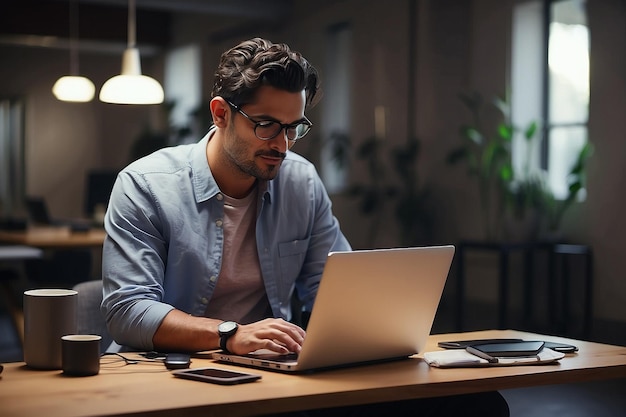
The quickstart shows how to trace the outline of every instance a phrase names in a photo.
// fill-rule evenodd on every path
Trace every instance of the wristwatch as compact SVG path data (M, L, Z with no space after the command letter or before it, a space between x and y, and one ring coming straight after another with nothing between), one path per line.
M219 343L222 350L227 352L228 350L226 346L228 338L235 334L238 329L238 324L233 321L224 321L218 325L218 333L220 337L220 341Z

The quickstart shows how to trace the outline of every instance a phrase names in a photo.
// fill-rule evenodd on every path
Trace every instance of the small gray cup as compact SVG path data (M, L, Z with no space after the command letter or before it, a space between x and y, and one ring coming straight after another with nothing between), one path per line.
M77 333L77 291L65 289L35 289L24 292L24 348L23 352L24 360L29 367L43 369L62 369L61 336Z
M100 364L100 346L101 336L97 335L66 335L61 338L62 346L62 368L64 374L72 376L90 376L99 374Z

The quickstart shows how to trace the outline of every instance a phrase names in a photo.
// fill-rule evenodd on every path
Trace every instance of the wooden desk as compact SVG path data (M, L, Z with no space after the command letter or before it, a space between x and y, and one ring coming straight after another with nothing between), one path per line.
M614 346L507 330L497 330L431 336L426 350L435 350L437 342L441 340L511 337L559 341L578 345L579 354L568 354L559 364L509 367L446 369L430 368L419 356L404 361L326 371L311 374L289 375L266 371L250 371L262 374L262 381L230 387L174 378L161 364L142 364L119 367L103 366L98 376L80 378L64 377L60 371L38 371L27 369L23 363L7 364L0 381L0 400L2 415L15 417L41 415L49 417L104 416L137 414L159 416L246 416L262 413L270 413L448 395L534 386L626 377L626 347ZM215 366L227 369L243 369L215 363L208 359L193 358L191 367Z
M12 231L0 230L0 242L38 247L44 249L82 248L97 247L102 246L106 235L104 229L99 228L90 230L83 232L73 232L67 227L33 227L23 231Z

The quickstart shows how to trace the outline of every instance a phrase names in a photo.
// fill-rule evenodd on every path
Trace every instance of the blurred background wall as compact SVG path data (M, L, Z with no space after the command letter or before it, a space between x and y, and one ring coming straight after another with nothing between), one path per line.
M63 40L66 24L67 1L9 1L0 21L0 98L24 102L24 194L44 196L55 217L83 217L87 173L93 170L119 170L132 160L134 143L146 133L167 135L169 142L198 140L210 125L205 111L220 53L248 37L261 36L276 42L285 42L308 58L320 71L324 88L332 62L346 57L337 51L342 27L350 27L348 67L348 131L352 155L343 181L349 185L369 178L369 166L353 152L374 135L382 136L387 147L402 146L412 137L419 138L420 154L415 166L421 184L430 190L427 201L429 233L422 236L421 244L455 243L463 239L482 239L481 210L475 184L462 167L453 167L446 163L446 154L459 143L459 127L470 119L457 94L478 89L485 97L505 94L509 80L513 0L300 1L236 2L182 1L167 7L156 7L149 1L138 1L137 29L144 73L162 81L190 76L165 69L174 52L190 46L198 53L200 69L199 104L187 110L189 126L171 125L171 100L163 105L137 106L105 104L97 100L82 104L60 102L52 95L51 86L68 69L68 49L61 46L41 46L45 36ZM586 201L574 205L564 218L563 231L568 240L592 246L595 258L595 318L622 323L626 321L626 263L625 195L626 116L626 4L621 0L587 0L591 40L589 138L596 150L589 163ZM119 72L126 33L126 1L80 1L80 73L92 79L98 91L106 79ZM338 219L354 248L401 246L400 229L391 205L386 205L376 217L363 214L356 199L342 189L330 192ZM307 112L316 129L294 149L323 168L322 148L325 118L342 97L331 88L319 105ZM476 257L479 272L472 288L488 288L494 274L490 259ZM478 298L495 296L495 292L477 290L469 295ZM389 182L400 182L391 174L393 166L386 167Z

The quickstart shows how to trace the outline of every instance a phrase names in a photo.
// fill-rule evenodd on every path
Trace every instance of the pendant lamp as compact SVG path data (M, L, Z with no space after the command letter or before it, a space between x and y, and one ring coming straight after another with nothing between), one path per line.
M128 45L122 57L122 66L121 75L114 76L105 82L100 91L99 99L104 102L118 104L158 104L163 102L164 98L164 92L162 87L155 79L141 74L141 67L139 51L136 47L135 18L135 0L129 0L128 27Z
M63 76L57 80L53 86L52 91L55 96L58 100L72 102L88 102L92 100L95 94L95 87L92 81L87 78L82 76L78 76L78 10L76 1L70 1L70 14L69 18L70 22L70 75Z

